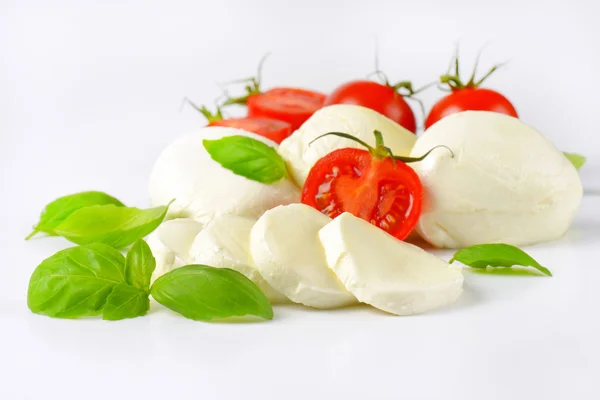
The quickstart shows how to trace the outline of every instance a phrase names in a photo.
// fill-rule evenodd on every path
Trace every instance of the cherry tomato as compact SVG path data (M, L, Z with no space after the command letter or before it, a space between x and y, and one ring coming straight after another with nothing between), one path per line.
M293 132L290 124L286 122L274 119L261 117L246 117L244 118L235 118L213 121L208 124L208 126L222 126L242 129L270 139L279 144Z
M326 95L315 91L296 88L275 88L262 93L252 94L247 98L248 117L265 117L288 122L291 126L292 132L297 129L315 112L322 107Z
M478 81L475 77L481 51L480 52L469 80L465 84L461 79L459 72L459 58L457 53L453 58L453 64L454 68L452 74L448 73L440 77L440 83L447 86L452 92L438 101L432 108L425 122L425 130L441 119L450 115L464 111L472 110L475 111L488 111L500 113L512 116L518 118L517 111L509 100L504 96L496 91L479 87L483 82L499 68L499 64L494 66L482 77Z
M407 237L417 223L421 211L423 192L422 185L416 173L411 168L401 161L394 162L391 158L376 158L367 150L352 148L346 148L333 151L318 161L312 168L303 187L302 202L333 218L347 211L375 225L401 240Z
M382 114L396 122L408 130L414 133L416 132L416 123L414 113L403 97L392 87L388 85L384 85L373 81L363 80L358 80L346 83L335 89L326 99L324 105L341 104L351 104L360 105L374 110Z
M432 108L426 120L425 125L426 129L439 120L452 114L468 110L489 111L505 114L518 118L517 112L509 100L501 94L493 90L475 87L466 87L464 88L453 89L453 92L439 100Z

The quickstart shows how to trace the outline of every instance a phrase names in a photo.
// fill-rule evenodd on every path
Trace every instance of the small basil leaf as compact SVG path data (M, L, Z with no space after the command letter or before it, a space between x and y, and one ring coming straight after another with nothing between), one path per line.
M573 165L576 169L580 169L586 162L587 160L585 156L575 153L571 153L565 152L563 153L566 157Z
M522 250L514 246L505 244L484 244L471 246L460 250L456 252L450 262L458 261L468 266L475 268L500 267L511 267L516 265L534 268L546 275L552 276L551 272Z
M42 231L50 235L55 235L54 229L71 214L75 211L86 206L97 205L104 205L111 204L120 207L125 206L119 200L105 193L96 191L88 191L60 197L48 204L41 213L40 220L31 234L26 237L26 241Z
M276 182L288 176L286 163L274 148L258 140L248 137L238 135L225 137L217 140L204 140L203 145L213 160L217 162L234 173L255 181L267 184Z
M76 211L56 227L55 233L77 244L103 243L116 248L123 248L144 237L156 229L164 219L169 206L162 206L144 210L131 207L117 207L113 205L86 206Z
M136 241L128 252L126 257L125 274L126 280L129 285L144 291L148 291L152 274L154 271L156 266L156 262L149 246L142 238Z
M43 261L35 270L30 279L27 298L28 306L32 312L60 318L72 318L99 314L114 286L124 282L125 278L124 274L125 260L124 256L116 250L103 244L92 244L92 245L73 247L61 251Z
M217 268L201 265L190 265L177 268L158 278L154 283L151 289L151 293L154 299L162 305L191 319L204 321L235 316L253 315L267 319L273 319L273 311L271 305L266 297L254 283L239 272L224 268Z
M107 320L119 320L129 318L133 318L146 315L149 309L149 295L144 291L129 285L121 283L114 286L113 290L108 297L102 311L102 319Z

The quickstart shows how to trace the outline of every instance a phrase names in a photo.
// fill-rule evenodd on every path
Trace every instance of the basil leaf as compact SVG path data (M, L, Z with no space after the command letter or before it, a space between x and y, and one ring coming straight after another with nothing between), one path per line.
M148 291L152 274L154 272L156 265L155 259L148 244L144 240L140 239L136 241L128 252L126 257L125 272L126 281L130 285L144 291Z
M548 276L552 276L551 272L546 268L541 265L529 255L517 247L505 244L484 244L471 246L460 250L456 252L450 262L458 261L468 266L475 268L499 267L526 266L532 267Z
M237 316L253 315L267 319L273 319L273 311L271 305L266 297L254 283L239 272L225 268L215 268L203 265L189 265L175 269L160 277L155 281L151 289L151 293L154 299L165 307L177 312L190 319L206 321L213 319Z
M92 245L73 247L61 251L43 261L35 270L30 279L27 298L28 306L32 312L60 318L73 318L83 316L96 315L100 313L109 295L115 286L125 281L124 271L125 263L125 258L120 252L104 244L92 244Z
M580 169L586 162L587 160L585 156L575 153L571 153L565 152L563 153L576 169Z
M113 205L100 205L84 207L74 212L55 228L55 233L73 242L81 245L93 243L103 243L116 248L123 248L146 236L157 228L163 220L169 206L162 206L144 210L131 207L117 207Z
M111 204L120 207L125 206L119 200L105 193L96 191L88 191L60 197L48 204L41 213L40 220L34 228L33 232L25 238L28 240L38 233L43 232L52 235L56 235L54 229L71 214L75 211L86 206L97 205L104 205Z
M146 315L149 309L149 296L147 292L126 284L122 283L114 286L113 290L108 297L102 311L102 319L107 320L119 320L129 318L133 318Z
M276 149L258 140L248 137L236 135L226 137L216 140L203 139L203 145L213 160L217 162L234 173L245 177L252 180L267 184L276 182L288 176L286 164L282 157L277 153Z

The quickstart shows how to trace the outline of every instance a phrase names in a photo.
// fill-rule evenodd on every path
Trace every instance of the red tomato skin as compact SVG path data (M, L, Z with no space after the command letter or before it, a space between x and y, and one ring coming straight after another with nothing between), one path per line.
M242 118L232 118L209 123L208 126L219 126L237 128L252 132L269 139L279 144L292 133L291 125L286 122L268 118L258 117L246 117Z
M271 118L287 122L291 125L292 132L299 128L303 123L319 109L322 108L326 95L319 92L297 88L273 88L263 93L252 95L247 99L248 117L264 117Z
M423 188L419 178L412 168L399 161L394 164L391 158L375 160L368 151L354 148L346 148L333 151L318 161L310 171L303 188L301 202L333 218L344 212L349 212L358 217L368 221L386 231L400 240L405 239L417 224L422 208Z
M393 88L372 81L364 80L358 80L345 83L334 90L326 99L324 105L343 104L353 104L366 107L378 112L396 122L408 130L414 133L416 132L416 122L414 114L411 108L401 95L395 92Z
M443 118L456 113L469 110L478 111L491 111L504 114L518 118L517 111L509 100L504 96L496 91L484 88L461 88L453 90L455 91L439 100L432 108L425 122L425 129L429 128L433 124Z

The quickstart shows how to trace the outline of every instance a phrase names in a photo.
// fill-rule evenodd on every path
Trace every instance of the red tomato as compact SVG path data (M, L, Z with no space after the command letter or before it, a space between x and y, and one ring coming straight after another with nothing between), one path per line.
M416 132L416 123L413 111L401 95L392 87L372 81L364 80L350 81L340 86L331 93L326 99L324 105L341 104L351 104L360 105L374 110L382 114L396 122L408 130L414 133Z
M333 218L345 212L349 212L379 227L401 240L407 237L417 223L421 211L423 192L422 185L416 173L402 161L396 161L396 166L391 158L375 158L368 150L345 148L333 151L318 161L311 170L303 187L302 202Z
M326 95L318 92L296 88L274 88L263 93L253 94L249 96L247 102L248 112L248 116L253 117L266 117L288 122L291 126L292 132L297 129L315 112L322 107Z
M491 111L508 115L519 118L517 112L508 99L498 92L489 89L474 87L465 87L463 88L457 88L453 89L452 93L442 98L432 108L426 120L425 125L426 129L439 120L452 114L468 110L487 111Z
M244 118L233 118L215 121L209 123L208 126L223 126L241 129L252 132L272 140L279 144L292 133L291 125L289 123L275 119L259 117L246 117Z

